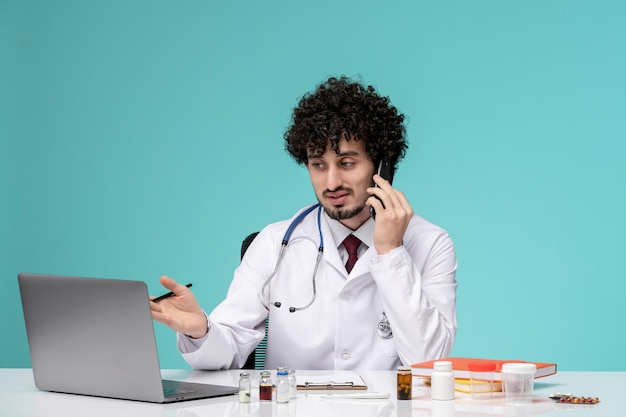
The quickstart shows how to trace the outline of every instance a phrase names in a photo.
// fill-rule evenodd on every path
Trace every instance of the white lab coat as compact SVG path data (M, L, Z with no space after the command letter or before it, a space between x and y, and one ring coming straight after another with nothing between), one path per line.
M179 334L178 346L185 359L195 369L239 368L264 335L265 318L269 316L266 368L271 369L281 366L296 369L392 369L401 364L409 364L447 356L451 351L457 327L455 303L456 299L456 258L452 241L445 231L416 215L411 221L404 237L403 246L384 256L377 256L371 236L365 243L370 247L358 260L349 275L341 260L328 223L335 220L320 216L325 249L316 276L317 296L312 305L304 310L290 313L289 306L305 306L313 296L312 279L320 239L315 209L295 228L278 270L268 286L270 301L260 295L262 286L275 268L282 240L291 220L272 224L263 229L250 246L241 264L236 270L226 298L209 316L210 330L205 338L196 341ZM384 310L393 330L393 338L385 339L378 335L378 326ZM279 309L272 304L277 300L283 304Z

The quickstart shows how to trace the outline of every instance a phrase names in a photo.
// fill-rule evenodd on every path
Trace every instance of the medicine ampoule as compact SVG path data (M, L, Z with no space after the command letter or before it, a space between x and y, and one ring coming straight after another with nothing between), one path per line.
M272 401L272 384L271 375L269 371L261 371L261 377L259 383L259 401Z
M239 389L239 403L249 403L251 396L251 385L250 376L249 372L240 372Z
M295 370L291 369L289 370L288 370L289 392L289 396L290 400L298 398L297 397L297 381L295 375Z
M288 374L287 370L283 368L279 368L277 372L276 387L276 403L289 403L289 387Z

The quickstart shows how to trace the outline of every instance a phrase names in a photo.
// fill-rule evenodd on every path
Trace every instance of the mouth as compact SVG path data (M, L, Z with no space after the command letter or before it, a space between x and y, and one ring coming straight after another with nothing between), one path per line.
M324 192L324 196L332 205L337 206L343 206L351 194L348 190L341 190L339 191L332 191L334 192L326 191Z

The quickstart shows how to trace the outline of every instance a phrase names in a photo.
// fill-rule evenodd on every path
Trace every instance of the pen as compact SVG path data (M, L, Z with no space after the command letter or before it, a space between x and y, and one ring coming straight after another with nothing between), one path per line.
M366 392L356 393L352 392L350 393L335 393L324 395L323 394L322 398L327 399L386 399L390 397L390 394L387 392Z
M162 295L151 300L153 302L158 303L158 302L171 297L175 295L174 292L169 292L167 293ZM192 287L192 284L190 283L185 286L188 288Z

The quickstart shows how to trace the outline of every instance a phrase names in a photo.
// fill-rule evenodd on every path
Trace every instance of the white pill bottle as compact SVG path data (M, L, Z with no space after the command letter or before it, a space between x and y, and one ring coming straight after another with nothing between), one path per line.
M455 396L455 391L454 374L452 370L452 363L449 361L436 361L433 365L433 370L431 378L431 400L444 401L454 400Z

